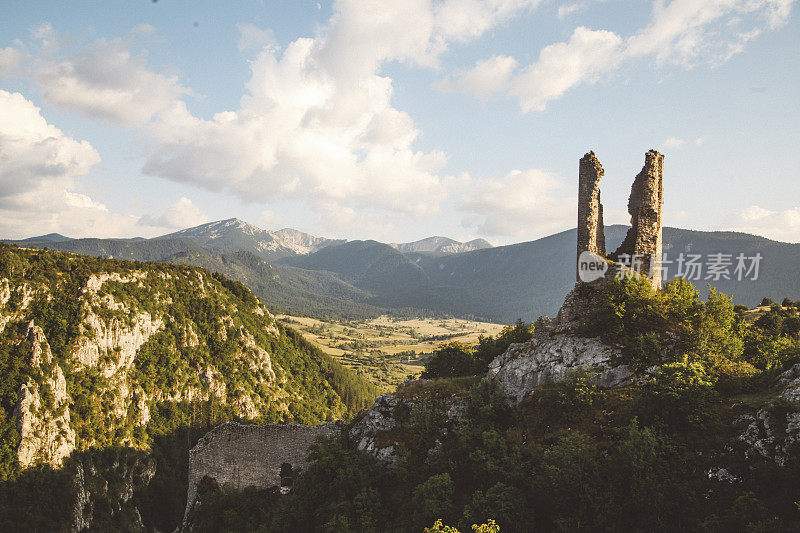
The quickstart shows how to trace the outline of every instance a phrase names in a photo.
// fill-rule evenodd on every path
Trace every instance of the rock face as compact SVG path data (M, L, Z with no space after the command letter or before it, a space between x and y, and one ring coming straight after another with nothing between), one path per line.
M592 150L580 160L579 167L578 208L577 239L577 256L579 257L582 252L589 251L605 256L605 242L603 218L603 208L600 198L599 183L604 174L602 166Z
M399 457L398 450L400 444L397 439L402 432L404 425L408 424L414 416L415 408L423 403L429 406L435 406L436 411L444 414L439 428L443 437L452 426L462 420L466 411L466 401L458 395L446 395L442 397L421 393L424 388L432 383L428 380L418 380L407 384L402 393L386 394L378 397L372 407L361 412L349 427L347 434L349 442L358 450L372 455L385 464L393 466Z
M32 376L21 387L16 413L18 429L21 437L17 455L20 465L24 468L41 463L56 467L75 449L75 432L70 426L69 397L67 391L66 382L62 369L53 359L50 347L45 338L43 331L31 321L28 326L26 340L31 346L30 364Z
M295 424L246 425L230 422L215 428L205 435L189 453L189 480L185 521L196 501L198 484L205 478L213 479L219 486L228 485L235 489L250 487L266 488L281 486L281 466L288 462L293 468L305 466L308 449L319 436L328 437L342 435L343 427L340 422L327 423L312 427Z
M525 343L512 344L505 353L499 356L490 363L488 375L497 382L509 396L517 402L521 401L531 390L538 386L563 380L574 370L583 369L597 374L593 378L602 387L614 387L628 382L633 374L627 365L614 366L613 362L622 356L619 349L606 345L596 338L586 338L564 333L559 333L547 338L535 338Z
M119 449L109 448L94 454L80 453L70 458L69 472L74 486L74 501L70 532L103 529L97 524L113 524L118 531L145 531L135 494L149 484L156 471L155 461L145 452L128 449Z
M650 273L655 262L660 262L662 255L663 162L664 156L653 149L645 154L645 163L641 171L636 177L632 186L631 193L628 204L628 211L631 216L631 227L619 248L609 257L618 261L624 253L629 257L641 256L641 262L640 273ZM654 286L658 288L661 286L661 273L659 269L653 269L651 278Z
M773 462L779 466L785 466L794 457L800 454L800 362L779 376L775 384L776 388L783 389L778 398L785 403L779 407L773 402L770 408L759 409L755 414L742 416L738 421L745 427L739 438L739 444L744 446L743 454L746 460L758 458Z

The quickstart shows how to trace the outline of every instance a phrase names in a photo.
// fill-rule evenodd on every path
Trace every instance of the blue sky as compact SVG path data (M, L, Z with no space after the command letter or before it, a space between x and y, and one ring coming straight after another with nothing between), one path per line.
M631 184L650 147L665 153L665 224L682 228L741 230L791 242L800 242L800 192L795 157L800 131L800 29L794 0L551 1L521 0L195 2L143 1L119 2L6 2L0 26L0 161L0 236L19 238L56 231L71 236L153 236L211 220L237 217L270 230L288 226L322 236L407 241L435 234L464 239L483 237L496 244L530 240L574 226L578 158L592 148L607 170L601 188L608 222L626 223L625 207Z

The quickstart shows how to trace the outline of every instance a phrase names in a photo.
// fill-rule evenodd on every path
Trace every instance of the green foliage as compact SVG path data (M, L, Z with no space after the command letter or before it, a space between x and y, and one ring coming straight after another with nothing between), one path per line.
M482 374L486 372L488 364L495 358L505 352L512 343L521 343L530 340L532 336L533 325L519 319L512 325L506 326L496 338L489 336L480 336L477 346L471 347L459 342L454 341L441 345L426 363L422 378L434 378L453 377Z
M255 417L257 422L296 422L310 424L348 417L374 401L378 389L305 341L297 332L278 325L243 284L199 269L179 265L149 264L103 259L57 252L28 250L0 244L0 283L9 283L13 297L4 312L14 314L0 336L0 463L0 488L8 495L23 482L50 483L54 498L72 501L69 492L55 481L63 470L37 477L20 471L16 456L20 438L14 413L21 384L28 378L37 381L44 409L53 403L53 391L29 365L31 347L24 334L30 320L43 329L56 363L62 367L66 378L71 424L76 433L77 449L98 459L106 450L126 445L150 450L157 472L147 489L135 496L147 528L165 531L178 527L185 503L189 448L213 425L237 418L233 403L245 395L266 407ZM139 313L147 313L164 324L138 351L126 379L133 397L124 417L112 414L120 406L112 380L103 371L119 361L119 352L100 353L98 366L82 366L73 358L73 349L91 335L84 323L87 313L93 313L108 326L132 326ZM93 275L111 274L97 293L101 299L125 305L122 310L94 302L86 295L87 280ZM188 403L156 402L155 397L181 397L190 387L210 395L211 401ZM201 376L209 368L225 387L226 395L217 399ZM269 356L275 377L263 366L248 363L259 349ZM273 400L281 388L289 397L289 410L280 410ZM141 425L139 408L148 409L151 417L146 426ZM60 530L66 528L41 526L41 530ZM30 303L23 308L23 294Z
M424 370L420 376L427 379L473 375L479 373L482 366L480 361L476 356L473 349L466 344L456 341L452 341L442 345L435 351L433 356L426 362Z

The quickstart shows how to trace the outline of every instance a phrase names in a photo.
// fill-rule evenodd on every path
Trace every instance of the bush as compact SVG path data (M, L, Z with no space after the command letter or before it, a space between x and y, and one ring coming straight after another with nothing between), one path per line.
M431 358L426 362L424 370L420 376L427 379L455 377L473 375L479 373L482 367L481 363L476 356L472 348L465 344L457 341L453 341L439 347Z

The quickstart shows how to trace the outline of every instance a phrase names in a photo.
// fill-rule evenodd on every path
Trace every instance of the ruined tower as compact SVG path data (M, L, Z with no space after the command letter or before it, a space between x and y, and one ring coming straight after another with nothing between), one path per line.
M660 271L657 267L662 255L663 155L654 150L646 152L644 166L633 182L628 204L628 211L631 216L631 226L619 248L608 255L609 259L632 267L643 275L652 275L652 281L655 288L660 288L662 280ZM592 150L580 159L579 170L577 245L577 257L586 250L606 256L603 220L603 207L600 200L599 183L604 174L603 168Z
M662 256L662 218L663 196L663 155L652 149L645 154L645 164L633 183L628 204L628 211L631 216L631 226L619 248L608 257L618 262L624 253L640 262L640 272L646 275L651 272L651 268L658 265ZM661 269L655 268L652 272L652 283L657 288L661 288Z
M579 257L581 253L588 250L605 256L605 241L603 219L603 209L600 199L599 183L604 174L603 168L592 150L584 155L579 164L578 215L577 234L577 256Z

